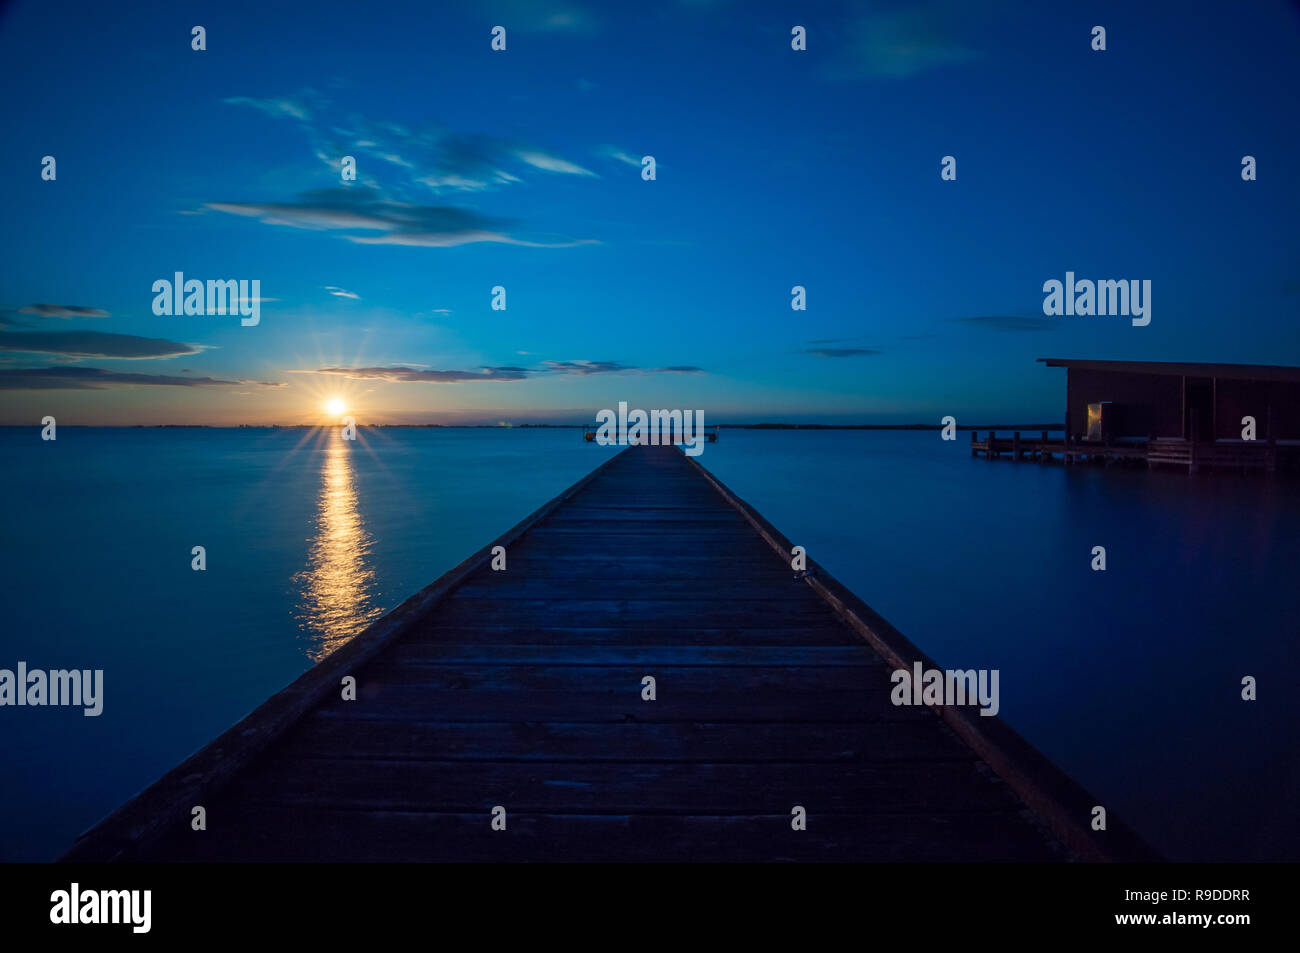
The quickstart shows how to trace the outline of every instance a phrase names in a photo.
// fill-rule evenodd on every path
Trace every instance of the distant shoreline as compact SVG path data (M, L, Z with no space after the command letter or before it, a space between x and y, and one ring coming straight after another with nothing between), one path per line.
M943 429L941 424L808 424L762 423L740 424L723 423L716 425L721 429L754 430L872 430L895 431L934 431ZM118 424L78 425L60 425L60 429L269 429L336 429L341 425L298 424L236 425ZM548 424L522 423L518 424L376 424L357 425L359 429L583 429L594 424ZM1058 431L1064 429L1062 422L1049 423L987 424L957 424L955 430L984 430ZM12 425L0 425L0 429L39 429L39 425Z

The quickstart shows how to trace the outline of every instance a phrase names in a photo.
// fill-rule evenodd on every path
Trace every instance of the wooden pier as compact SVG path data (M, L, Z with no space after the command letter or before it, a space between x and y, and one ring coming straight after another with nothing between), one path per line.
M1090 829L1098 802L1001 722L969 706L899 707L890 703L891 670L933 662L814 562L792 571L789 540L678 448L635 446L622 451L501 537L398 607L79 838L64 861L776 861L1014 861L1159 859L1111 813L1105 832ZM491 569L494 546L506 547L507 569ZM192 829L196 806L205 809L206 830ZM355 677L356 700L343 699L346 678ZM795 808L806 810L806 830L794 830ZM647 675L655 680L655 700L645 700Z
M1011 436L999 436L991 430L981 440L980 431L971 430L971 455L995 459L1005 455L1014 460L1054 461L1058 456L1066 464L1085 463L1139 463L1148 467L1171 466L1183 468L1192 473L1205 469L1275 473L1279 468L1279 458L1295 446L1274 441L1203 441L1174 438L1151 438L1147 440L1107 441L1083 441L1079 436L1050 438L1045 430L1038 437L1014 431Z

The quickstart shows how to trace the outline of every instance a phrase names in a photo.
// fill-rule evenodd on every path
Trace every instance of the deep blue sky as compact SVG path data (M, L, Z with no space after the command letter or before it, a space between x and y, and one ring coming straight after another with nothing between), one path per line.
M702 408L708 421L1026 421L1061 417L1064 373L1034 363L1037 356L1300 364L1300 122L1300 14L1288 3L771 3L671 0L648 4L503 0L477 3L10 4L0 16L0 207L0 423L34 424L48 412L64 423L316 422L324 399L341 394L360 421L590 421L602 406ZM1152 324L1137 329L1125 318L1043 318L1041 284L1070 270L1080 277L1151 279ZM261 279L262 324L241 328L236 317L154 316L151 284L179 270L189 277ZM340 182L338 159L356 156L358 182ZM1259 181L1241 181L1241 156L1258 158ZM790 50L792 25L808 27L808 51ZM808 311L790 310L792 285L808 287ZM957 157L957 182L940 181L941 156ZM656 156L658 180L641 181L639 158ZM508 51L490 51L490 29L506 26ZM492 286L507 287L508 311L489 309ZM58 180L41 181L41 156L56 156ZM1107 27L1107 52L1090 50L1093 25ZM207 51L190 50L193 25L207 28Z

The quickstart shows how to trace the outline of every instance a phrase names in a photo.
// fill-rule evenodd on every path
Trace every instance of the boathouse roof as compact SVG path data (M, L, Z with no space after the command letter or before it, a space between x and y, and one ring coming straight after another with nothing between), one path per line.
M1085 370L1107 371L1138 374L1150 374L1269 381L1300 382L1300 367L1291 366L1218 363L1191 363L1095 360L1081 359L1038 358L1048 366Z

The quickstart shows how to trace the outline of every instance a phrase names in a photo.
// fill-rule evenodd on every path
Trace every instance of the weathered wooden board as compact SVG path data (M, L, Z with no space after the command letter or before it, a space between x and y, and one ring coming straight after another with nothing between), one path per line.
M690 625L669 625L655 620L630 619L620 625L592 626L549 626L514 624L447 625L440 622L432 622L415 627L406 639L407 643L455 641L467 643L573 645L637 644L648 645L862 645L861 639L840 625L829 623L815 624L804 627L798 625L751 627L736 625L703 628Z
M826 762L855 762L866 763L917 760L976 760L973 754L933 720L823 722L810 732L804 725L766 722L627 722L428 721L322 710L306 718L285 742L285 750L299 757L372 759L519 760L608 762L629 761L681 761L707 763Z
M509 805L509 812L554 813L789 814L794 804L822 812L887 814L1014 812L1018 806L1002 785L989 784L971 761L931 761L852 763L548 762L431 761L425 760L310 758L285 756L245 775L231 786L228 797L238 803L316 808L487 814L495 804Z

